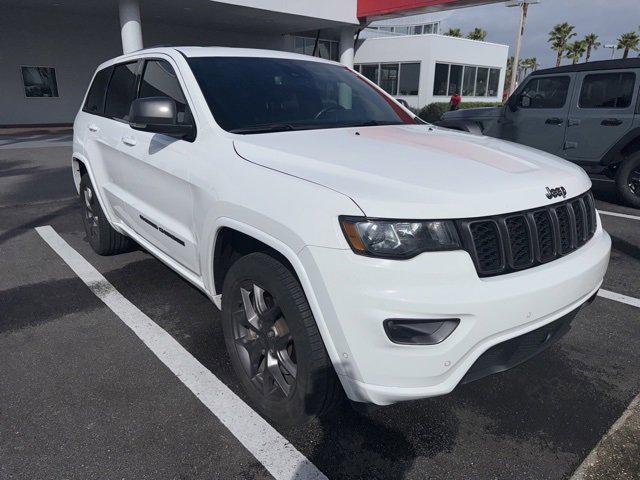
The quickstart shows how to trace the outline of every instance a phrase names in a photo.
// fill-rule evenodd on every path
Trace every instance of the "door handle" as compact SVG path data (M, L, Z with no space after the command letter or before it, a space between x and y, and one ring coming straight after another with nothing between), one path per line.
M94 124L90 124L89 126L88 124L88 130L92 132L97 132L99 131L99 127L98 126Z
M121 139L123 143L129 146L135 146L136 144L137 143L135 138L129 136L125 136Z
M575 118L573 119L569 119L568 122L568 126L576 126L580 125L581 121L580 119L575 119Z
M552 125L561 125L564 123L563 119L557 117L553 117L551 118L547 118L545 122L545 124Z
M618 126L622 124L623 122L622 120L615 118L610 118L602 120L601 125L606 126Z

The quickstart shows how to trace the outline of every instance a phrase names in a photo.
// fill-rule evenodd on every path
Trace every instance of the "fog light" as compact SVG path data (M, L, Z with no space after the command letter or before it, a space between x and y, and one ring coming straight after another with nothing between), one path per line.
M442 342L455 330L460 322L460 319L435 319L431 320L421 319L386 319L383 324L386 333L391 341L398 344L415 345L434 345Z

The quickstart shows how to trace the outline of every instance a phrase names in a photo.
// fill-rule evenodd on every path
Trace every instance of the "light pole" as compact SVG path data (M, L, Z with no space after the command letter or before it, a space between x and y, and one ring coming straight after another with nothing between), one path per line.
M515 89L519 67L519 61L520 57L522 36L523 36L529 4L535 4L540 3L540 0L511 0L506 3L507 7L520 7L521 11L519 27L516 39L516 46L512 68L509 94L511 94Z
M604 48L611 49L611 59L613 59L615 54L615 52L617 49L617 45L613 44L609 44L604 46L606 47Z

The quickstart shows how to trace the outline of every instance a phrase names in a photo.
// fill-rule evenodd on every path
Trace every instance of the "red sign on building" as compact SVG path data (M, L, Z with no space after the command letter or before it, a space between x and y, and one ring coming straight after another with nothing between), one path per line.
M358 16L361 20L374 17L391 17L412 14L432 12L499 2L505 0L358 0Z

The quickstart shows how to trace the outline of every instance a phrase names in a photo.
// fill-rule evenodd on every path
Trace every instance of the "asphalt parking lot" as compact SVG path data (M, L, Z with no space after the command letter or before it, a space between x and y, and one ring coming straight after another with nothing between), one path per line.
M85 240L69 164L71 151L70 136L37 135L0 138L0 478L5 479L187 479L195 478L254 479L275 478L242 438L228 427L186 383L101 300L34 228L48 225L125 298L204 367L240 398L244 397L227 358L218 313L206 297L142 249L114 257L97 257ZM510 371L457 388L450 396L394 405L361 415L345 404L334 416L297 428L277 429L277 433L330 479L568 479L640 391L640 307L601 297L580 313L568 335L541 356ZM640 219L603 215L603 223L613 239L612 257L603 288L629 297L640 298ZM640 217L640 212L620 205L609 181L593 182L599 210ZM261 458L270 456L268 445Z

